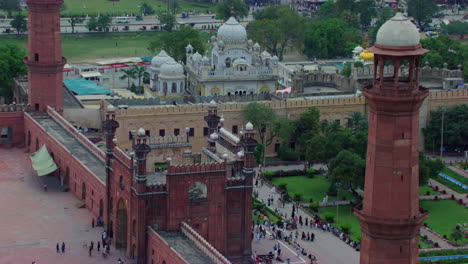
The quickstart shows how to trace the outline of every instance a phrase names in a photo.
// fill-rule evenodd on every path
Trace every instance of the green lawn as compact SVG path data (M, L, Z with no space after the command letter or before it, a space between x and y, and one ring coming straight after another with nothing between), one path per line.
M326 194L331 183L327 180L321 175L317 175L313 178L309 178L306 176L280 177L273 178L272 183L273 181L274 186L284 182L288 184L287 187L289 194L292 198L294 193L299 192L303 194L302 200L307 202L311 199L314 201L322 201ZM348 190L340 189L338 193L340 198L351 199L355 199L352 195ZM337 197L329 197L329 200L337 200Z
M420 248L432 248L433 246L433 244L431 244L427 243L422 240L422 237L419 237L419 244Z
M468 210L465 206L456 204L456 201L450 200L441 200L439 201L421 201L420 203L421 207L429 211L429 217L426 222L430 228L442 236L445 235L449 238L457 224L462 224L468 222ZM465 243L468 243L467 239L465 239Z
M133 57L154 56L147 49L150 41L159 36L159 33L155 32L138 32L136 33L108 33L86 34L74 34L76 35L66 34L62 34L62 44L63 56L66 57L69 63L90 59L112 58L119 57ZM18 45L26 49L27 47L27 35L22 35L18 36L14 35L0 35L0 45L9 43ZM212 36L208 33L202 33L203 38L208 39Z
M437 195L440 193L437 191L435 191L431 188L433 187L425 186L420 186L419 189L419 195L428 195L426 194L429 190L429 195Z
M155 11L162 10L167 10L167 2L160 1L128 0L120 0L115 2L103 0L65 0L65 8L62 8L61 15L63 17L69 17L73 15L83 15L96 16L99 14L105 14L109 15L122 16L126 14L131 15L137 15L141 14L139 5L144 2L152 6ZM207 10L216 11L216 4L185 1L178 1L180 8L179 13L183 12L196 11L200 13L206 13ZM26 11L23 9L22 13L26 16Z
M335 214L335 223L333 223L334 226L340 228L341 225L347 223L351 226L350 232L351 232L350 236L352 240L356 241L360 241L361 235L361 228L359 222L357 218L353 213L353 206L348 205L344 206L338 206L338 215L337 212L337 207L320 207L318 214L324 220L324 214L328 212Z

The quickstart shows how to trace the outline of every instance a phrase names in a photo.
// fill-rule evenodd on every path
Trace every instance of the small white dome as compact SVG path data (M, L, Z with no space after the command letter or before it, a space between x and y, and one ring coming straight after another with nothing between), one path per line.
M213 100L211 100L208 105L210 107L217 107L217 103Z
M222 155L223 159L227 159L229 155L226 153L225 153Z
M413 46L419 44L420 40L419 32L417 28L411 21L404 17L402 13L398 12L395 16L383 24L377 33L376 39L376 43L381 45L398 47L407 46Z
M140 136L145 136L146 134L146 133L145 129L141 128L139 128L137 132L137 135Z
M110 112L114 111L115 109L113 105L109 104L107 107L107 111Z
M192 45L189 43L186 47L187 50L192 49L193 49Z
M264 50L261 54L262 57L265 58L271 58L271 56L269 52L265 51Z
M360 53L364 50L363 47L359 46L358 46L354 48L353 52L356 53Z
M216 133L212 133L210 136L210 139L213 140L217 140L218 139L218 135Z
M277 61L280 59L275 55L274 55L272 59L272 60Z
M253 47L256 48L260 48L260 45L256 42Z
M226 120L224 118L222 114L221 117L219 121L222 123Z
M244 156L244 151L239 151L237 154L237 155L239 158L243 158Z
M234 17L230 17L226 22L225 24L224 24L218 29L217 36L218 39L223 41L228 44L241 44L246 42L247 38L247 33L245 27L238 23L238 22Z
M246 125L246 129L249 130L253 130L253 124L250 122L249 121Z
M184 74L184 70L182 65L178 63L174 60L172 58L172 60L165 63L161 66L160 71L160 75L161 77L168 76L180 76Z
M164 50L161 50L159 54L158 55L153 57L151 62L151 66L155 68L160 68L162 64L163 64L168 61L173 60Z
M197 52L199 51L195 52L195 54L193 54L192 59L195 61L201 60L202 58L202 56Z
M118 140L115 136L112 140L113 143L116 144L118 143Z

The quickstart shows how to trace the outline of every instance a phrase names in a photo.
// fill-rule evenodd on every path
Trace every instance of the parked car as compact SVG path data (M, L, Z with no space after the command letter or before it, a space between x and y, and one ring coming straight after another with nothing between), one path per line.
M435 38L439 36L439 33L434 31L429 31L424 34L428 37L433 37Z

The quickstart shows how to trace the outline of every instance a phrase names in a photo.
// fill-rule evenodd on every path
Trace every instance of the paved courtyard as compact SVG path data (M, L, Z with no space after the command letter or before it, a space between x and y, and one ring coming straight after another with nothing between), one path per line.
M103 228L91 228L90 223L93 216L85 209L78 209L76 206L79 201L69 192L60 192L58 188L54 188L54 178L48 178L49 192L44 192L41 181L44 179L33 176L28 154L24 153L25 149L0 149L0 192L1 196L0 203L0 263L30 263L35 260L39 264L67 263L72 264L116 263L120 253L111 248L111 254L105 259L95 250ZM82 245L86 240L88 244L92 239L96 245L92 257L88 257L88 250ZM62 242L66 243L66 250L64 254L56 254L55 245Z
M319 229L312 228L309 226L298 227L299 234L299 238L297 242L309 253L316 256L318 264L359 264L359 253L354 249L329 232L324 232ZM290 257L290 263L293 264L305 263L309 264L310 262L308 258L301 255L298 257L295 249L292 245L288 245L283 241L269 239L267 234L267 238L259 241L253 239L252 246L252 250L257 252L258 255L264 255L273 250L273 246L279 242L282 249L281 256L280 256L283 262L279 261L273 263L286 263L286 259ZM265 184L256 188L259 192L259 200L267 201L269 194L273 196L275 201L270 208L273 209L277 208L282 213L291 214L292 208L292 203L287 203L284 208L280 207L280 208L277 207L279 194L270 190L272 189ZM305 241L300 240L300 234L304 231L305 233L312 232L315 234L315 242ZM304 220L307 217L312 218L300 208L299 213ZM268 168L268 170L273 171L276 169L289 169L287 168L276 167L278 168ZM291 231L287 231L285 235L289 235ZM302 165L293 167L301 168Z

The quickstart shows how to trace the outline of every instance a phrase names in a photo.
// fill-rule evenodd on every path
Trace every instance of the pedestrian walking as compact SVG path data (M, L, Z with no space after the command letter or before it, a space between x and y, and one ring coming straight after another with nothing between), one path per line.
M61 250L63 254L65 251L65 244L63 241L62 243Z
M97 244L97 251L100 251L100 247L101 247L100 241L98 241Z
M89 256L92 256L92 247L90 244L89 251Z
M49 191L47 190L48 186L47 183L44 183L43 187L45 192Z
M58 242L56 245L56 253L60 253L60 246Z
M95 226L95 220L93 216L92 221L92 228L96 227Z
M122 260L119 258L117 262L119 264L123 264Z

